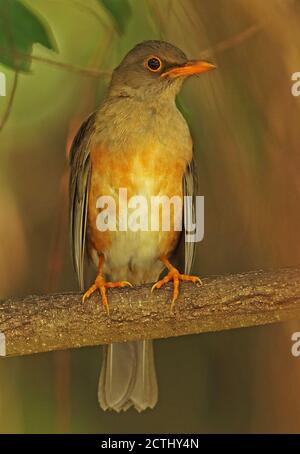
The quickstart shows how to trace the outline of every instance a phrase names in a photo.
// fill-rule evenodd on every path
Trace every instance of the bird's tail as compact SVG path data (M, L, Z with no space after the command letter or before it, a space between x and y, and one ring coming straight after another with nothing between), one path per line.
M140 412L148 408L152 408L156 405L158 397L158 391L155 368L152 341L143 341L123 343L115 343L104 347L104 355L99 382L98 397L101 408L105 410L112 409L118 412L122 410L126 411L129 407L133 406Z

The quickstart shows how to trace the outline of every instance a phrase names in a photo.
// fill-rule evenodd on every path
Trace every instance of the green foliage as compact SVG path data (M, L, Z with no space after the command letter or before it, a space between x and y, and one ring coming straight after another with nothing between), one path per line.
M33 44L38 43L47 48L56 51L56 47L55 42L49 27L44 19L40 18L36 12L33 12L18 0L0 0L0 63L1 63L13 69L28 72L30 69L31 61L30 57L32 50Z
M124 33L128 22L130 18L132 13L130 4L128 0L97 0L109 13L112 17L116 25L117 30L120 34Z

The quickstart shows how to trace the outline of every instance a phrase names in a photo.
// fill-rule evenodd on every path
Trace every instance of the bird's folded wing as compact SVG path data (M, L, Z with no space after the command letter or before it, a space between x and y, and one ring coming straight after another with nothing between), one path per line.
M93 113L81 126L75 137L71 148L70 157L70 222L71 246L73 262L81 291L84 289L84 270L85 244L87 216L89 185L91 169L90 160L90 141L94 128L96 113Z
M183 180L183 193L184 197L189 196L192 203L189 209L191 210L191 217L194 223L196 218L195 211L195 199L197 188L197 176L195 162L193 159L188 165ZM181 236L181 241L184 241L184 274L190 274L193 263L195 255L196 242L189 242L185 241L185 230Z

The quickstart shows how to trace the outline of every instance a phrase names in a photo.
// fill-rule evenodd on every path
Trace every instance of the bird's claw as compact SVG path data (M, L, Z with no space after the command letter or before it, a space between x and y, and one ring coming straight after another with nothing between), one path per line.
M87 299L97 290L99 290L101 296L102 304L108 316L109 314L109 306L106 291L107 288L121 288L127 286L133 287L131 283L127 281L118 281L116 282L106 281L103 276L97 276L97 277L94 283L84 294L82 298L82 302L83 302Z
M175 302L177 299L179 295L179 282L182 281L188 281L193 283L197 283L201 285L202 285L202 282L200 278L196 276L186 275L187 274L182 274L175 268L173 268L173 269L169 271L167 275L165 277L158 281L152 286L151 291L152 292L156 289L160 289L162 286L171 281L173 281L173 295L170 308L171 312L173 311Z

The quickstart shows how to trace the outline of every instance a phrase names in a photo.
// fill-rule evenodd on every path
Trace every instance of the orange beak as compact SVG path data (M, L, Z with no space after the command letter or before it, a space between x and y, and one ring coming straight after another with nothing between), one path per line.
M180 77L184 77L198 74L206 72L217 68L216 67L215 65L205 61L197 60L191 60L184 64L184 65L173 67L169 69L162 73L161 77L168 77L166 76L173 78Z

